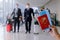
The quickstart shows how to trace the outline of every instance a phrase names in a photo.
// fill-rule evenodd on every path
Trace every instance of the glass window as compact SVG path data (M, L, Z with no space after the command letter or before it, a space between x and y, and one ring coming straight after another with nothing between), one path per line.
M5 2L8 2L8 0L5 0Z
M14 7L13 7L15 0L0 0L0 23L3 22L7 21L6 20L6 16L10 13L10 15L12 11L10 10L13 10ZM2 20L2 21L1 22L1 20Z
M0 0L0 2L3 2L3 0Z

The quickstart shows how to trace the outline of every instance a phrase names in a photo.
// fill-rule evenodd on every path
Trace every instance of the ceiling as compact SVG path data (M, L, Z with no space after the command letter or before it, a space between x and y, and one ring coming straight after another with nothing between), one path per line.
M31 6L42 6L48 2L49 1L51 0L17 0L18 2L24 5L28 2L29 4L30 2Z

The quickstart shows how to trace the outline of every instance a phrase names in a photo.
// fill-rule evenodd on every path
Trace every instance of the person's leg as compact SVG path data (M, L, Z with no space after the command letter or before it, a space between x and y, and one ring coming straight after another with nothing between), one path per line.
M23 18L21 18L22 23L23 25Z
M17 23L18 23L18 33L19 31L20 23L19 19Z
M29 34L31 30L31 21L29 21Z
M16 32L16 23L18 22L14 21L14 32Z
M25 25L26 33L28 32L28 21L25 21Z

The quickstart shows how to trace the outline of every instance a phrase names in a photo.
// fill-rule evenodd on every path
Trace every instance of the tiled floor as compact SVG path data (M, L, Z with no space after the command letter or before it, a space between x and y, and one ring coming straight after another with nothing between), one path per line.
M25 28L23 24L20 28L20 32L19 33L15 32L17 33L10 32L6 32L6 30L4 26L3 27L1 23L0 26L0 40L56 40L51 36L50 35L50 34L46 32L42 32L40 28L39 33L38 35L33 33L35 32L34 31L33 32L34 28L32 24L32 29L30 35L29 33L25 34ZM60 29L59 27L58 30Z

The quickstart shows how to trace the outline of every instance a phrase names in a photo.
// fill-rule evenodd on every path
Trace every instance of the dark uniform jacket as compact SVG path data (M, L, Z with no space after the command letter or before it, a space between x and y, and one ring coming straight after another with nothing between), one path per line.
M24 15L25 21L32 21L32 15L31 15L32 13L34 17L34 13L32 8L27 9L27 7L24 12Z
M19 19L20 16L22 16L21 10L22 9L18 8L16 15L17 13L17 19ZM16 18L15 15L15 8L11 15L13 15L13 19L15 19Z

